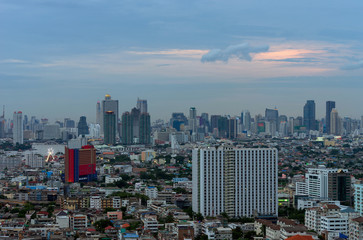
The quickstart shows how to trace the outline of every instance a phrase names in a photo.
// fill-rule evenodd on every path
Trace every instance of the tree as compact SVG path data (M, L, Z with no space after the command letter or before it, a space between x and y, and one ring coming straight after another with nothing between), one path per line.
M242 238L243 234L242 229L239 227L234 228L236 229L232 229L232 239L238 239Z
M102 219L94 223L94 225L97 231L104 233L106 227L111 226L113 226L113 224L110 220L106 219Z
M195 219L199 221L203 221L204 219L203 215L201 213L197 213L196 215L195 213Z

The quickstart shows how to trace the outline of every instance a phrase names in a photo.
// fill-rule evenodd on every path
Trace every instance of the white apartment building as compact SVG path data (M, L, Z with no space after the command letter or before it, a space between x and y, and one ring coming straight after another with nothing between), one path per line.
M298 199L297 209L301 210L304 209L316 207L320 204L331 204L340 205L340 201L336 201L322 200L319 198L318 199L312 198L308 198L306 199Z
M250 218L256 214L265 215L277 215L277 171L278 153L276 149L264 148L251 148L247 149L222 146L220 147L212 147L198 148L193 150L193 160L192 171L193 191L192 200L194 212L199 212L204 216L216 216L225 211L231 217L245 216Z
M337 214L333 214L335 215L322 216L321 219L321 232L327 231L328 232L332 232L341 233L347 235L348 235L348 225L349 227L348 217L347 215Z
M354 198L354 203L355 211L359 213L362 217L363 215L363 184L354 184L355 193Z
M295 195L308 195L307 192L307 184L304 180L303 182L296 182L295 189Z
M349 240L362 240L363 238L363 217L358 217L360 218L351 219L349 225Z
M90 208L99 209L103 208L102 207L102 200L101 196L94 196L90 197Z
M317 168L310 168L308 169L308 173L306 173L306 179L307 195L311 197L324 198L328 198L329 183L328 180L329 173L336 173L339 171L347 172L349 171L345 169L343 170L328 168L322 165L321 165Z
M322 227L321 222L321 218L324 216L328 216L338 214L340 213L340 209L341 208L336 205L328 204L324 204L323 206L306 209L305 214L305 225L309 230L313 230L319 233L321 233Z
M105 183L108 184L116 182L122 180L122 178L120 177L114 177L107 175L105 178Z
M119 197L115 197L111 198L113 199L113 208L116 209L120 209L121 207L121 198Z
M153 186L148 186L150 187L145 188L145 195L149 197L151 199L156 199L158 196L158 190L157 188Z
M33 152L26 154L25 164L31 167L32 168L40 168L44 167L45 163L45 159L40 155Z

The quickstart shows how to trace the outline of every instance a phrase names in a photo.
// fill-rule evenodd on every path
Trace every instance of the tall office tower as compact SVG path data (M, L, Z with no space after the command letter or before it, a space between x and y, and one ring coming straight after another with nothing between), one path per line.
M101 124L102 118L102 111L100 101L97 101L96 108L96 124Z
M293 135L294 131L294 117L290 117L288 123L288 131L289 135Z
M143 100L138 98L137 101L137 109L140 110L140 113L146 113L148 112L147 101L148 100Z
M151 144L151 132L150 115L147 113L140 113L140 110L136 108L132 108L131 113L127 112L123 113L122 118L122 142L124 145L137 144L144 144L146 145Z
M278 121L278 110L276 109L267 109L266 107L265 114L265 120L271 123L271 125L273 125L272 129L274 129L274 131L278 131L279 124Z
M247 131L249 131L251 128L251 116L249 111L246 111L244 115L244 126Z
M328 174L328 198L332 200L337 200L341 202L341 204L346 205L351 205L352 201L351 196L352 198L351 183L351 174L342 170L338 170L337 172L331 173Z
M193 150L192 155L192 184L193 188L192 201L193 212L200 213L204 216L216 216L224 212L231 217L251 217L256 214L261 215L277 215L277 178L278 151L275 149L264 148L254 149L247 149L222 146L218 148L214 147L198 148Z
M228 120L229 119L225 116L218 118L218 130L219 136L217 137L223 138L227 138L228 136L227 134L229 125Z
M21 144L23 144L23 127L22 112L20 111L16 112L14 112L13 117L13 144L16 145L16 143Z
M227 124L228 122L227 129L227 138L231 139L235 139L237 136L237 119L235 118L231 118L226 121L228 121Z
M78 123L78 135L87 135L89 134L89 130L88 125L86 119L86 117L81 115L80 120Z
M333 108L330 115L330 132L328 133L335 135L340 135L340 119L337 110L334 108Z
M3 113L1 117L0 115L0 138L5 138L5 106L3 106Z
M123 146L124 145L131 145L133 142L133 129L132 118L130 112L126 112L122 114L122 134L122 138L121 138Z
M23 130L28 130L29 129L28 126L28 116L26 115L24 115L23 124Z
M184 113L172 113L172 116L170 120L170 126L179 131L185 130L184 127L188 124L188 120L185 116Z
M116 117L115 113L112 111L106 111L104 115L103 121L104 125L104 144L110 145L114 145L116 142L116 124L115 126Z
M326 104L326 114L325 121L326 125L325 132L326 133L330 134L331 130L330 132L331 125L330 127L331 122L330 120L332 108L333 110L335 107L335 101L327 101Z
M139 143L142 144L148 145L151 144L151 130L150 115L146 112L142 113L141 113L140 117L139 126Z
M197 132L197 114L196 109L195 107L191 107L189 110L189 120L188 118L189 130L191 130L193 132Z
M212 132L214 129L218 129L218 124L219 120L221 117L221 115L211 115L211 126Z
M202 113L201 116L200 120L200 124L199 125L203 127L205 131L203 132L209 132L211 131L210 126L209 117L208 113Z
M65 118L64 121L64 127L67 128L75 128L75 121L70 119L71 118Z
M96 164L96 149L92 146L86 145L79 149L72 149L65 147L65 183L84 182L89 182L97 179Z
M118 100L112 100L110 95L108 93L106 96L105 94L105 98L102 102L102 115L104 116L106 112L111 111L113 112L116 118L114 132L115 130L115 137L117 132L118 126L117 128L119 117L119 105ZM105 130L103 120L105 118L102 118L101 125L101 129L103 132L104 128Z
M303 117L304 125L308 131L311 130L316 130L316 125L315 127L316 122L315 115L315 104L314 100L307 100L306 104L304 105L303 112Z

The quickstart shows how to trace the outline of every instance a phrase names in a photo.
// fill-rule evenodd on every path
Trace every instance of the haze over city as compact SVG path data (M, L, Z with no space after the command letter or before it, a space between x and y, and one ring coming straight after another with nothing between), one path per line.
M361 42L363 35L361 10L363 6L362 1L289 1L149 1L64 1L21 1L3 0L0 4L0 102L6 105L6 116L10 116L14 110L21 110L28 114L55 120L70 117L76 119L83 115L95 121L95 103L107 94L120 101L120 112L128 111L134 105L137 97L148 99L150 112L153 119L168 119L173 111L187 112L190 106L195 106L199 111L214 114L238 114L247 108L252 114L263 113L265 108L278 108L280 113L291 116L301 116L304 103L309 99L315 99L318 119L324 116L325 100L335 100L341 116L360 117L362 113L360 109L363 68L362 59L363 46Z

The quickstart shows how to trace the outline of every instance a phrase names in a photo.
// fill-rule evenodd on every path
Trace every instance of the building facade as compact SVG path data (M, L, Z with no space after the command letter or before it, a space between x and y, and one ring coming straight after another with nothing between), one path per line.
M96 164L96 149L92 146L87 145L79 149L70 149L65 147L65 183L83 182L87 182L92 181L97 179Z
M13 119L13 143L15 146L18 142L18 144L23 144L23 123L22 112L20 111L16 112L14 112Z
M193 202L193 211L200 213L204 216L215 216L225 212L231 217L237 217L242 216L251 217L255 215L277 215L277 166L278 154L276 149L245 149L221 146L221 147L198 148L193 150Z

